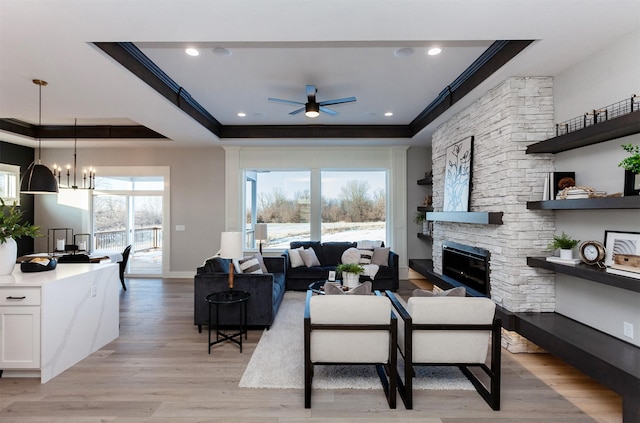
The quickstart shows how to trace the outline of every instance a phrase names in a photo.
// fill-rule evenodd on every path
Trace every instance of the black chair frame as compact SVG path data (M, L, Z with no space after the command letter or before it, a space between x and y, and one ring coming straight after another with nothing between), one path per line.
M396 317L393 312L391 314L390 323L381 325L365 324L312 324L310 318L309 301L313 293L310 289L307 293L304 320L304 353L305 371L304 396L305 408L311 408L311 398L312 382L315 364L322 365L375 365L377 372L382 384L390 409L396 409L397 379L397 324ZM378 331L383 330L390 332L389 359L388 363L340 363L332 362L328 363L320 362L312 362L310 350L311 342L311 335L312 331L320 331L322 330L357 331L370 330L374 330ZM380 291L375 291L375 295L381 296Z
M404 350L405 370L403 383L398 373L398 390L406 409L413 409L413 378L415 374L414 366L457 366L473 385L476 390L493 410L500 410L501 359L501 319L495 317L492 324L414 324L408 312L391 291L386 291L386 295L390 298L394 308L404 323L404 333L405 345ZM483 363L427 363L413 362L412 355L412 343L413 331L424 330L434 331L438 330L451 331L462 330L467 331L472 330L491 331L491 358L490 367ZM490 379L489 388L468 368L479 367Z
M123 290L126 292L127 288L125 283L124 274L130 253L131 247L133 246L129 245L124 249L124 250L122 254L123 258L123 260L118 262L119 266L119 276Z

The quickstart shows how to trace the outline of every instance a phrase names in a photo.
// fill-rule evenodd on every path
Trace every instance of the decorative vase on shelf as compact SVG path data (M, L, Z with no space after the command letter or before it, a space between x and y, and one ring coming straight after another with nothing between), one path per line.
M345 272L344 271L342 275L343 279L343 285L344 285L351 289L357 287L359 284L359 275L355 273Z
M560 258L566 260L572 260L573 258L573 250L571 249L560 249Z
M428 221L424 221L422 224L422 231L423 235L429 235L429 223Z
M5 242L0 244L0 276L3 276L11 274L15 266L16 261L17 257L17 245L16 241L12 238L6 238Z

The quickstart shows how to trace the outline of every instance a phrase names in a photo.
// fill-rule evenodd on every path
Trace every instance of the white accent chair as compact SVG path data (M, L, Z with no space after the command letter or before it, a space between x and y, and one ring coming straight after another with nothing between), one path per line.
M397 322L389 299L376 291L376 295L314 295L310 289L307 293L304 321L305 400L305 408L311 408L311 394L314 365L375 365L382 384L390 409L396 409L397 357Z
M501 337L501 320L495 317L495 304L490 298L470 297L410 297L406 304L391 291L385 291L398 315L398 347L405 361L404 382L398 377L398 390L407 410L413 408L412 382L415 375L414 366L420 365L437 366L457 366L472 383L478 392L493 410L500 410ZM478 367L484 371L489 378L489 389L468 367ZM486 363L491 338L491 353L490 368Z

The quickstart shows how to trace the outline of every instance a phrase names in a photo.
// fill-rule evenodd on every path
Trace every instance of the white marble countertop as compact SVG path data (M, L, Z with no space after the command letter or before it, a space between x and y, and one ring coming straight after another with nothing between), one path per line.
M118 263L98 263L94 264L84 263L65 263L57 265L55 269L49 271L25 273L20 270L20 265L17 263L11 275L0 276L0 288L5 287L40 287L48 283L54 282L58 280L97 270L109 266L118 266Z

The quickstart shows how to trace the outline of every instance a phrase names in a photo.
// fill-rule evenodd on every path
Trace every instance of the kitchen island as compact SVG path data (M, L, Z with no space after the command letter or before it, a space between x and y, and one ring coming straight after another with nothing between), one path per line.
M38 377L45 383L118 337L119 333L119 298L120 284L117 263L94 264L76 263L64 263L49 271L30 273L23 273L18 264L11 275L0 276L0 369L3 377Z

